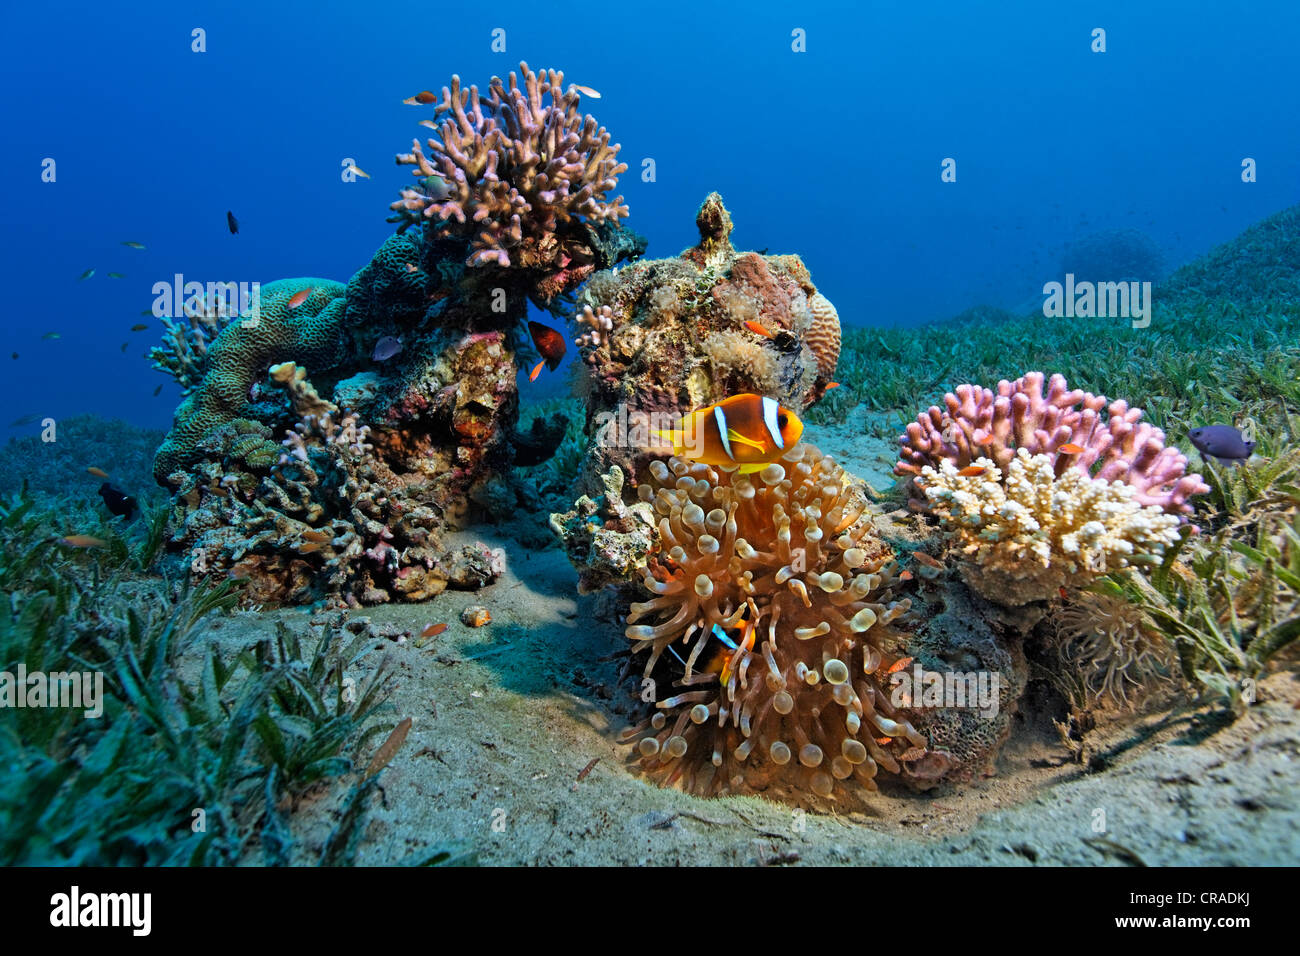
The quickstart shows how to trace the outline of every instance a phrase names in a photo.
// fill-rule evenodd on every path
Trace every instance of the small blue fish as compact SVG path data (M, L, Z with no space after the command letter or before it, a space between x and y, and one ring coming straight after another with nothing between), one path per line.
M1228 464L1245 461L1253 453L1256 443L1252 441L1248 442L1237 428L1225 425L1211 425L1192 429L1189 433L1189 439L1203 457L1212 457L1222 464Z
M387 361L400 353L404 349L400 338L392 336L382 336L376 343L372 355L372 359L378 362Z

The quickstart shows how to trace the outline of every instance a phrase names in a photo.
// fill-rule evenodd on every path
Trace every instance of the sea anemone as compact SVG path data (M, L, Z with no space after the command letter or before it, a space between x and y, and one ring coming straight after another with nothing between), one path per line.
M755 475L740 475L678 458L652 462L637 495L655 510L659 540L649 556L643 584L654 597L632 606L626 632L635 652L649 651L644 667L643 699L654 701L654 715L625 732L647 777L699 794L755 793L799 803L844 797L863 788L875 791L878 768L899 773L899 758L924 754L925 740L891 703L878 674L895 659L891 647L903 636L889 627L911 604L887 599L894 570L889 552L872 534L861 494L844 470L814 447L802 444ZM741 634L733 650L718 637L715 627Z
M1129 692L1146 693L1159 685L1172 686L1176 681L1176 660L1172 645L1147 619L1139 607L1119 596L1082 591L1068 604L1055 613L1053 622L1062 663L1076 672L1091 703L1098 706L1108 697L1115 704L1131 708L1136 704L1128 698Z

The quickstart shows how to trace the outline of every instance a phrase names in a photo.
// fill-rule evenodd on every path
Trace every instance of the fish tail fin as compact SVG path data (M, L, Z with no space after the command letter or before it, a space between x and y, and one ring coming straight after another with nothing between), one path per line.
M651 430L650 434L654 437L662 440L664 444L671 446L673 455L680 455L685 448L685 443L683 431L678 430Z

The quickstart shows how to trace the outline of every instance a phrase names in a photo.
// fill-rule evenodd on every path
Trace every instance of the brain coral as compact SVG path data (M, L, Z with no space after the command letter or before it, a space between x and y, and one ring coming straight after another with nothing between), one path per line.
M1134 488L1124 482L1090 478L1079 469L1066 469L1057 477L1052 457L1019 448L1005 475L991 459L979 458L972 468L959 470L949 461L941 461L939 469L926 466L917 482L929 501L929 509L968 560L962 567L963 578L975 591L998 603L1013 607L1052 596L1059 587L1084 585L1093 578L1138 563L1155 561L1178 536L1179 518L1154 505L1142 505Z
M293 361L326 371L343 360L342 325L345 286L332 280L313 278L277 280L261 287L259 313L253 320L228 323L207 350L203 379L176 409L172 428L155 455L154 476L163 485L169 476L201 459L197 444L209 431L239 418L249 418L250 388L263 379L270 364ZM296 294L307 289L312 290L305 300L291 309L289 303Z
M816 357L819 371L823 378L829 379L833 377L838 361L841 343L841 331L838 313L833 304L822 293L816 292L809 299L808 306L811 313L811 320L805 337L805 341Z
M894 711L877 675L890 661L888 646L898 637L889 624L908 610L909 601L888 601L890 556L861 519L866 504L834 459L802 444L757 475L741 476L677 458L651 463L649 480L638 487L639 498L655 510L659 538L642 582L652 599L633 605L626 634L635 652L649 650L644 672L655 692L654 716L626 732L648 777L701 794L757 792L794 802L847 798L863 788L874 791L879 767L898 774L900 757L924 753L925 741L902 714ZM755 638L730 652L711 631L715 624L733 630L749 622Z

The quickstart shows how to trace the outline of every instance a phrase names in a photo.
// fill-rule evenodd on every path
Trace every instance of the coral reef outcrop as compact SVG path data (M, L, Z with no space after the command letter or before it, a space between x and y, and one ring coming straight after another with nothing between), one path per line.
M517 431L519 352L528 340L524 325L529 303L572 310L571 292L595 272L642 254L646 241L618 224L627 208L604 197L623 170L607 132L577 112L578 92L564 90L559 72L534 73L521 63L522 77L494 78L485 97L453 80L435 112L445 116L426 160L420 148L398 161L418 165L420 179L400 203L402 227L347 284L323 279L282 280L262 286L259 309L237 321L205 315L171 327L154 363L188 390L154 462L155 479L174 491L173 547L199 551L207 567L235 565L251 554L273 600L301 600L314 590L299 580L306 571L327 567L327 590L363 602L429 596L443 586L435 532L446 525L463 526L478 517L509 519L518 505L511 469L544 462L564 438L563 422L543 422L525 434ZM250 511L208 502L202 489L235 488ZM325 411L299 409L303 367ZM315 532L332 534L328 542L309 538L304 553L296 524L305 518ZM355 449L330 429L362 426L365 435ZM288 460L279 463L279 434L296 433ZM355 540L338 525L323 531L316 520L349 522ZM338 493L337 508L316 499ZM220 509L227 528L210 527ZM379 567L352 566L363 555ZM299 381L282 378L291 363Z

